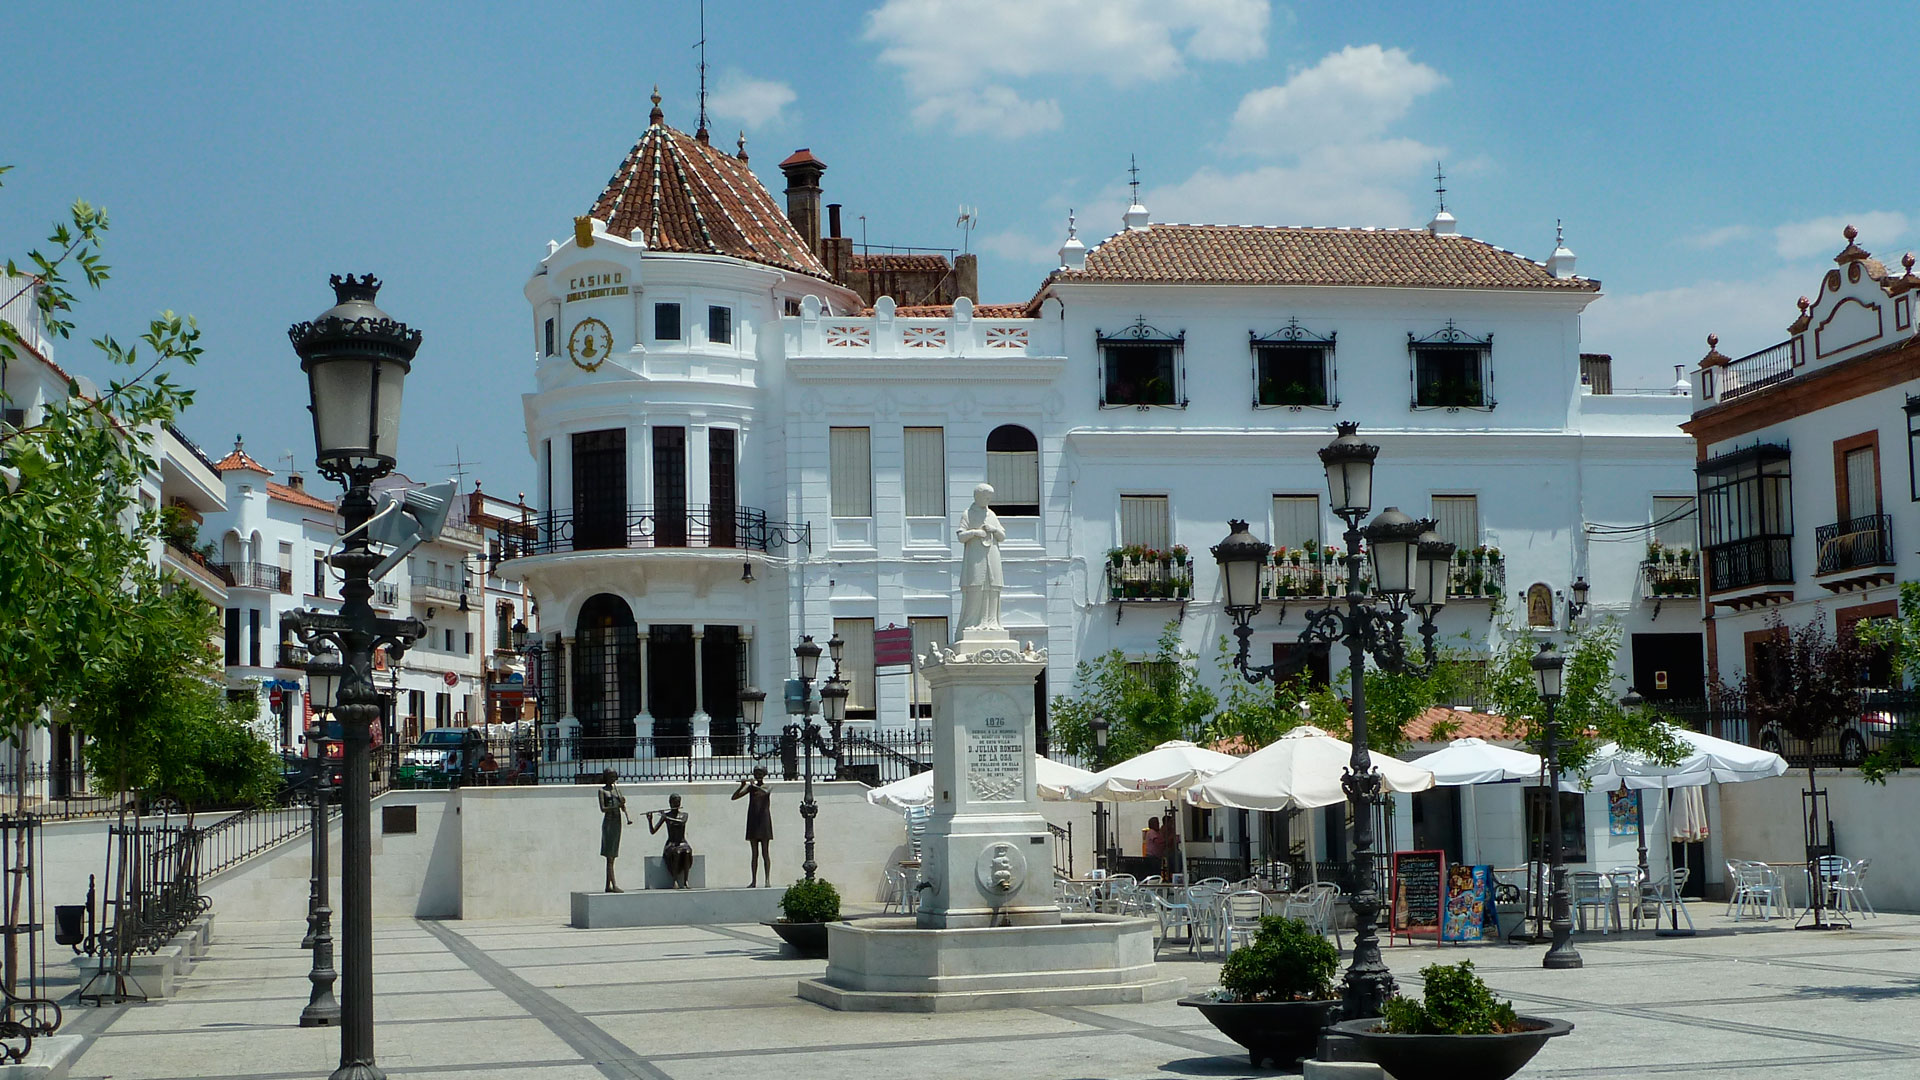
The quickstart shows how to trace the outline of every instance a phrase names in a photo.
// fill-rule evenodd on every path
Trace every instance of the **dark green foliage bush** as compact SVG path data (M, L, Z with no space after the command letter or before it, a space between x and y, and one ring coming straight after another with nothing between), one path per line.
M786 922L805 923L832 921L840 917L840 898L834 886L826 880L817 878L810 881L804 879L797 881L786 890L779 902Z
M1522 1029L1511 1003L1498 1001L1483 981L1474 973L1471 960L1452 965L1431 964L1420 971L1425 987L1424 1002L1404 997L1390 998L1385 1007L1385 1031L1396 1034L1482 1035L1514 1032Z
M1332 981L1339 965L1336 947L1300 920L1266 915L1250 944L1232 953L1221 969L1220 984L1236 1001L1281 1001L1326 999L1333 996Z

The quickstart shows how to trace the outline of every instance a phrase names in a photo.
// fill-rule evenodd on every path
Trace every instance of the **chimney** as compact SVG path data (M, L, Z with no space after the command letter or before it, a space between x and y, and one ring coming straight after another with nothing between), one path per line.
M971 253L964 253L955 257L953 265L956 283L956 296L967 298L978 302L978 279L977 256Z
M1558 221L1556 227L1556 247L1545 265L1550 275L1557 279L1571 278L1575 276L1576 255L1564 245L1564 233Z
M1432 235L1438 237L1456 237L1461 235L1456 218L1448 211L1442 208L1435 215L1427 227Z
M288 475L288 487L297 492L304 492L304 479L302 474L295 472Z
M806 148L800 148L780 163L779 167L787 179L786 193L788 218L812 251L819 251L821 235L820 214L822 190L819 182L827 167Z
M829 229L828 237L838 239L842 234L841 216L842 204L835 203L827 205Z

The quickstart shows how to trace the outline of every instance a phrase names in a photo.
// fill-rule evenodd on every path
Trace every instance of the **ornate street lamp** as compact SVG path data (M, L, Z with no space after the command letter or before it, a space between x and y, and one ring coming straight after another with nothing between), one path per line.
M1543 642L1530 664L1536 678L1536 690L1545 707L1545 737L1547 753L1549 816L1549 861L1552 884L1550 927L1553 941L1543 960L1543 967L1554 969L1580 968L1584 962L1571 941L1572 926L1562 839L1562 814L1560 792L1559 741L1554 709L1562 696L1565 658L1554 651L1551 642Z
M1434 523L1413 518L1390 506L1362 529L1360 522L1371 509L1374 466L1379 447L1361 441L1355 423L1341 422L1334 442L1318 451L1327 476L1331 508L1345 524L1345 566L1348 588L1344 604L1306 612L1307 625L1297 638L1304 647L1269 665L1250 664L1251 619L1260 609L1259 573L1270 548L1251 534L1245 521L1232 520L1228 537L1212 549L1222 573L1228 614L1234 621L1238 646L1234 667L1250 682L1285 680L1339 643L1348 646L1352 723L1352 756L1342 783L1353 815L1352 907L1356 926L1353 956L1345 977L1342 1011L1347 1018L1377 1017L1396 986L1380 954L1377 933L1381 903L1374 846L1374 804L1379 801L1381 782L1369 754L1363 676L1367 659L1390 671L1425 675L1437 664L1432 621L1445 601L1445 565L1440 566L1436 593L1434 559L1451 557L1451 547L1432 534ZM1411 658L1405 644L1409 603L1420 614L1424 659ZM1362 568L1364 539L1373 561L1374 602L1368 601Z
M1586 609L1590 587L1583 576L1577 576L1570 588L1571 596L1569 600L1568 617L1568 626L1571 630L1573 621Z
M304 730L303 763L308 771L308 793L311 798L310 831L310 879L308 927L300 947L310 949L310 1000L298 1019L301 1027L336 1025L341 1014L333 989L337 976L334 964L334 945L331 927L328 821L332 771L328 760L325 718ZM308 697L318 718L330 714L339 677L344 668L338 652L328 650L310 654L307 661Z
M830 639L828 645L828 654L833 663L833 679L839 680L845 651L845 642L837 632Z
M337 304L312 321L291 326L288 336L309 379L318 469L347 489L339 508L344 527L339 550L327 561L344 576L339 613L292 611L287 622L310 650L326 644L338 650L344 665L332 698L334 718L341 724L343 753L340 765L344 780L342 865L341 1048L333 1080L384 1080L374 1059L373 1020L370 818L371 730L381 717L380 697L372 681L373 651L383 646L391 663L426 631L420 621L379 618L371 607L372 572L384 559L372 550L368 530L374 511L371 482L391 472L395 463L402 389L422 335L388 316L373 304L381 283L371 275L360 277L332 277Z
M1107 845L1107 803L1103 800L1095 803L1094 809L1096 829L1096 864L1104 870L1110 870L1110 851ZM1104 716L1096 714L1089 723L1095 750L1095 772L1106 768L1106 760L1111 724Z
M805 635L794 649L799 678L803 684L810 686L817 673L821 649L813 640L812 635Z
M510 642L512 650L517 654L524 654L529 631L524 619L517 618L510 628Z
M1644 798L1636 794L1636 829L1638 845L1638 861L1637 868L1642 890L1651 884L1648 860L1645 826ZM1621 707L1630 714L1635 713L1644 707L1645 699L1630 685L1625 695L1618 700ZM1622 791L1626 790L1626 779L1622 777Z

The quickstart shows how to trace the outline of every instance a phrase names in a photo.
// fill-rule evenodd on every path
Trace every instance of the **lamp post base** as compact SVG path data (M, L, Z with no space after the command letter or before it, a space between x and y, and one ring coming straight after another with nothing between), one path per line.
M1569 945L1564 948L1557 947L1550 949L1544 958L1542 964L1543 968L1559 970L1583 968L1583 957Z
M376 1065L370 1062L357 1062L343 1065L330 1074L329 1080L386 1080L387 1074Z

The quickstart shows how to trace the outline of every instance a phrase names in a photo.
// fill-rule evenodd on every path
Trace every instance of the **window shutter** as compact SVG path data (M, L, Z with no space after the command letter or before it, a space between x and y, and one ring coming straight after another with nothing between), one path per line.
M876 696L874 654L874 619L834 619L834 631L845 643L841 674L848 687L847 710L873 710L876 706ZM823 658L830 667L831 658Z
M1877 452L1872 446L1850 451L1845 455L1845 466L1848 494L1848 518L1855 519L1879 514L1877 482Z
M913 673L913 689L914 701L925 707L930 707L932 692L921 671L920 657L924 657L932 646L936 644L946 648L950 643L947 617L915 617L908 620L912 632L914 654L916 658Z
M1141 545L1164 552L1171 544L1168 499L1163 495L1121 495L1121 542L1123 546Z
M1442 539L1454 543L1459 550L1470 550L1480 545L1480 528L1477 509L1477 496L1434 496L1432 500L1433 514L1438 523L1437 530Z
M1289 496L1283 495L1273 497L1271 543L1277 548L1302 549L1309 539L1317 543L1321 538L1321 521L1318 496Z
M944 517L947 512L943 429L938 427L908 427L903 432L904 512L908 517Z
M872 517L870 433L869 428L836 428L830 430L830 512L833 517Z

